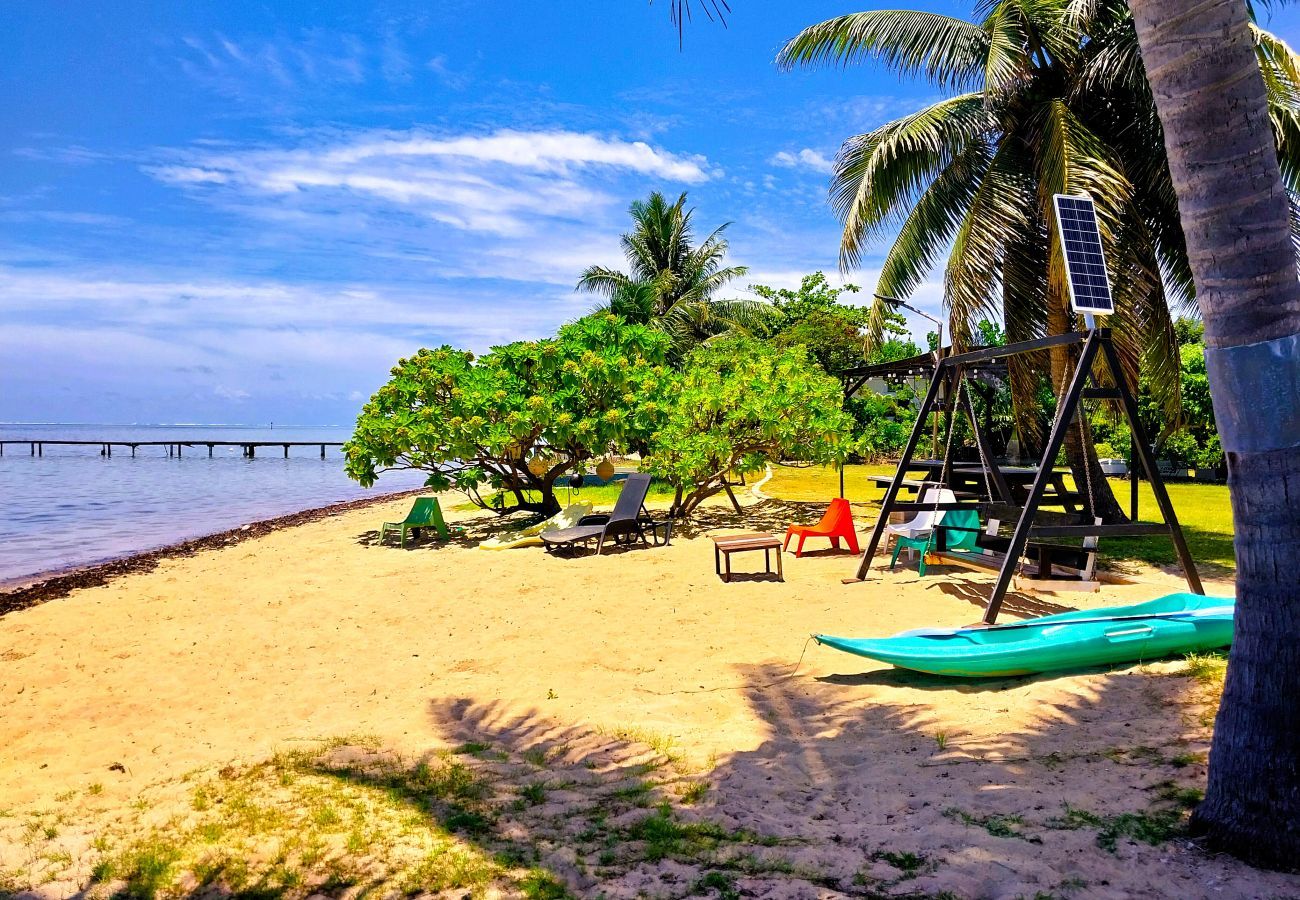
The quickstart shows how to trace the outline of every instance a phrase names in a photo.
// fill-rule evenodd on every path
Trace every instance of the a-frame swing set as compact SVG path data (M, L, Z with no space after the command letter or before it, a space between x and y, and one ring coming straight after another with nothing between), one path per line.
M936 360L933 376L895 474L885 492L880 511L854 581L865 580L892 513L984 509L986 504L968 501L936 502L899 502L898 496L931 413L945 412L949 419L949 439L942 470L946 474L951 469L951 429L958 410L968 417L978 447L989 504L1004 505L1011 499L964 387L964 380L980 369L1012 357L1056 347L1082 345L1068 388L1062 396L1033 482L1001 561L983 618L983 623L993 626L1025 552L1036 542L1049 539L1144 535L1167 535L1172 541L1191 591L1205 594L1139 416L1136 399L1126 380L1109 329L1094 327L1092 314L1113 312L1090 198L1056 197L1056 204L1073 308L1086 316L1086 330L946 356ZM1131 427L1135 457L1151 486L1164 524L1132 522L1121 524L1037 524L1036 519L1068 430L1081 414L1084 399L1117 401ZM1105 362L1115 386L1104 386L1095 369L1100 358Z

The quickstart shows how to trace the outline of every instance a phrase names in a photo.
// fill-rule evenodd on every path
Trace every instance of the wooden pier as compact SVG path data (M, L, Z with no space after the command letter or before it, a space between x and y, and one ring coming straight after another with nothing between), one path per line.
M98 447L101 456L112 457L114 447L129 449L131 457L135 457L138 447L166 447L168 457L182 457L182 448L207 448L208 458L214 456L214 447L240 447L244 458L254 459L259 448L282 448L284 458L288 458L292 447L318 447L321 460L326 459L326 447L342 447L344 442L292 441L218 441L195 440L175 441L128 441L0 439L0 456L4 455L6 445L28 445L31 457L43 456L44 446L81 446Z

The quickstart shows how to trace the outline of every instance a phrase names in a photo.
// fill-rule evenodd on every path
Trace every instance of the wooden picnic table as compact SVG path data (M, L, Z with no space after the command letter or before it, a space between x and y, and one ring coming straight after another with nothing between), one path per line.
M1040 506L1061 506L1066 512L1073 513L1082 506L1079 492L1071 489L1066 482L1070 470L1053 468L1048 474L1048 482ZM1026 466L999 466L998 470L1011 493L1011 502L1023 506L1027 501L1028 495L1039 472L1038 467ZM954 486L985 493L987 474L981 465L959 465L952 467L950 481Z
M776 549L777 570L778 580L783 582L782 549L782 541L777 535L766 533L744 533L731 535L715 536L711 538L715 546L715 571L726 583L732 580L731 563L731 554L741 552L763 550L765 562L764 574L772 574L770 555L771 550ZM725 574L722 568L725 558Z
M904 479L900 485L900 493L904 490L908 491L915 498L920 498L922 489L933 487L944 487L943 483L938 481L909 479ZM868 475L868 480L886 490L893 480L893 476L887 475ZM968 491L953 491L954 495L958 500L967 499L978 499L981 495Z

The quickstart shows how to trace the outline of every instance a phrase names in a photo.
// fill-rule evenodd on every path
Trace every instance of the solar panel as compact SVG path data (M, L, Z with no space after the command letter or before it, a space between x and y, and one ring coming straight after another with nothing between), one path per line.
M1072 196L1056 194L1054 198L1058 227L1066 269L1072 309L1079 313L1113 314L1114 307L1093 200L1087 195Z

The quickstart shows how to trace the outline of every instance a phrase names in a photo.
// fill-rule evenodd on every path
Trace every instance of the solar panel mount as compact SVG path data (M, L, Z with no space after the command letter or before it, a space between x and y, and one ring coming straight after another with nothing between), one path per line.
M1114 313L1114 305L1094 203L1091 196L1055 194L1054 202L1072 309L1077 313L1110 315Z

